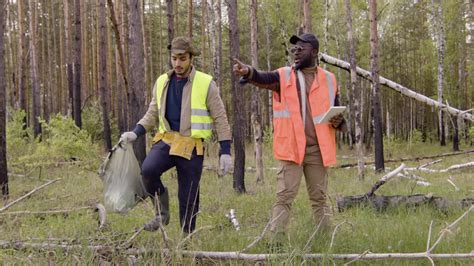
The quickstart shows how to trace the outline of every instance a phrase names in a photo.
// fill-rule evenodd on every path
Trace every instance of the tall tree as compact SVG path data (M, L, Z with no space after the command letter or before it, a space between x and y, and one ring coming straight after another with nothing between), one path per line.
M28 47L25 29L26 25L24 5L28 5L28 1L17 1L18 27L18 35L19 33L18 42L18 64L17 73L19 92L19 107L26 112L23 121L23 129L25 130L28 125L27 122L28 113L27 90L26 88L27 80L26 72L28 59L27 52L28 54Z
M128 5L129 11L128 15L129 31L128 45L129 63L128 68L130 91L130 102L131 122L136 124L143 115L145 110L144 89L145 88L144 49L142 42L143 40L140 16L141 9L139 0L128 0ZM145 142L145 136L141 136L134 144L135 153L139 162L142 163L146 155Z
M377 20L377 9L376 0L369 0L369 10L370 32L371 69L372 91L372 96L374 131L375 164L376 171L384 171L383 139L381 109L380 97L379 86L380 88L379 79L378 56L378 43Z
M187 13L187 23L188 33L188 37L192 39L193 37L193 0L188 0Z
M168 32L168 45L171 45L171 43L174 37L174 17L173 0L166 0L167 6L167 12ZM171 54L169 50L168 55L168 63L170 68L172 68L171 61Z
M32 101L33 129L35 138L41 134L41 126L40 122L41 112L41 106L40 87L38 73L38 65L37 42L37 22L36 24L37 16L37 12L35 2L34 0L29 0L29 4L31 13L30 20L30 66L32 90Z
M235 154L233 180L233 187L236 192L241 193L245 193L246 191L244 179L245 177L245 130L246 126L244 96L237 78L233 74L231 76L233 107L234 120L233 127L233 134ZM237 0L227 0L227 10L229 21L230 62L230 69L232 69L233 60L231 59L240 57L240 46L238 25L237 12Z
M81 72L82 44L81 21L81 0L75 0L74 4L74 55L73 76L74 74L73 83L73 114L76 126L82 128L81 100Z
M362 128L362 122L361 93L360 88L357 83L357 77L356 68L357 66L355 50L355 43L353 33L352 14L350 0L345 0L345 7L347 23L347 29L348 27L347 35L349 47L350 75L350 89L352 92L353 100L349 100L349 106L353 109L349 111L355 114L355 137L356 147L358 156L358 176L361 181L364 177L364 158Z
M63 0L64 26L64 57L66 69L66 76L68 92L68 98L67 109L69 113L70 111L72 116L74 119L73 102L74 81L73 62L73 55L72 51L73 51L71 31L71 27L72 23L71 20L71 16L69 6L70 0Z
M261 106L260 95L260 89L252 89L251 112L251 121L253 130L254 140L254 151L256 167L256 179L257 183L263 183L264 179L263 172L263 139ZM254 68L258 68L258 26L257 22L258 18L257 16L258 2L257 0L251 0L250 5L250 27L251 49L251 63Z
M98 24L99 30L98 29L99 49L99 87L101 104L102 108L103 128L104 128L103 135L104 141L107 148L109 151L112 147L111 138L111 132L108 111L109 113L109 94L107 74L107 45L106 14L105 0L99 0L99 5L97 9Z
M5 77L4 43L5 21L4 11L5 13L5 0L0 0L0 66L0 188L2 192L2 198L7 199L9 193L8 186L7 156L6 151L6 97L7 89Z
M438 62L437 75L437 83L438 103L443 103L443 99L444 71L445 45L445 38L444 21L442 0L432 0L433 8L436 24L436 33ZM440 108L438 113L439 121L440 145L445 147L446 143L446 138L444 112Z
M309 0L303 0L303 14L304 18L303 27L303 32L308 33L308 32L312 32L312 27L311 8L311 1Z

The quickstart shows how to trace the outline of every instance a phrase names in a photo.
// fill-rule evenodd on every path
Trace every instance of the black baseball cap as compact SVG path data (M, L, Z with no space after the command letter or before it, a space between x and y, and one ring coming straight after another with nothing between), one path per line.
M294 35L290 38L290 42L291 44L295 44L299 41L300 41L311 44L313 48L319 51L319 42L315 35L310 33L305 33L298 36Z

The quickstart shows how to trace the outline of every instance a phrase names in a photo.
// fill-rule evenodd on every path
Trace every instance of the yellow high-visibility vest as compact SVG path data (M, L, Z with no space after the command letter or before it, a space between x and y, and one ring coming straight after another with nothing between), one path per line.
M196 70L191 90L191 138L198 138L207 139L211 137L212 133L212 126L213 120L206 105L207 96L210 84L212 80L212 76ZM162 74L157 80L155 84L156 88L156 97L159 116L159 125L158 129L161 134L167 132L164 122L164 116L165 112L161 112L161 99L164 88L169 81L167 74Z

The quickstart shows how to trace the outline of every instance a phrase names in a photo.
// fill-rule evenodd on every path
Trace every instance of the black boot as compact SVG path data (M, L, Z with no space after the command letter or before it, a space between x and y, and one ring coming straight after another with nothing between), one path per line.
M144 225L144 230L147 231L153 232L159 229L160 225L160 224L167 225L168 225L170 220L169 201L169 196L167 188L165 188L165 192L160 194L158 204L159 204L159 208L157 208L155 198L152 198L156 211L156 215L154 218Z

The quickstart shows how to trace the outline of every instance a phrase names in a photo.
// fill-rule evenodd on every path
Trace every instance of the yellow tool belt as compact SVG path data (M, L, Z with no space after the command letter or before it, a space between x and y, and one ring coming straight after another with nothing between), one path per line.
M153 144L154 144L160 141L163 141L170 146L170 150L169 154L182 157L190 160L195 147L197 155L203 155L203 146L202 139L199 139L188 137L183 136L177 132L166 132L164 133L157 133L153 140Z

